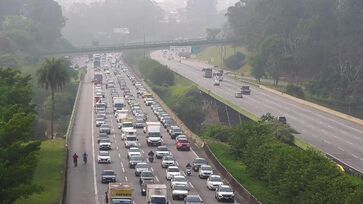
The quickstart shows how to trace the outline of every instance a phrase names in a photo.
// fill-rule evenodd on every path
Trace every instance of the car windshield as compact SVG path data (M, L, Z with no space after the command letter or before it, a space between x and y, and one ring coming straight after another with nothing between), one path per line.
M132 161L142 161L142 158L137 156L134 156L129 159Z
M101 128L108 128L111 127L107 124L103 124L102 123Z
M188 196L186 199L187 202L201 202L201 199L199 197L195 196Z
M206 160L202 158L198 158L197 160L196 158L194 163L202 164L206 164L208 162Z
M174 190L188 190L188 187L184 185L176 185L175 187L174 185Z
M168 151L168 148L166 147L158 147L157 150L160 151Z
M98 155L103 156L109 156L109 153L107 152L100 152L100 154Z
M151 168L149 167L151 166L146 163L140 163L136 165L136 168Z
M223 187L219 190L222 192L233 192L233 190L231 188L227 187Z
M169 167L168 172L180 172L178 168L170 168Z
M130 147L129 152L140 152L140 150L139 149L135 149L131 148Z
M136 141L138 139L135 137L127 137L127 141Z
M222 181L221 177L213 176L208 178L210 179L208 180L213 181Z
M190 142L186 139L182 139L178 140L180 143L188 143Z
M177 177L172 180L175 181L182 182L187 180L183 177Z
M103 175L114 175L115 174L114 171L103 171Z
M152 172L148 172L144 171L141 173L141 177L153 177L153 173Z
M150 201L150 203L161 204L166 204L166 199L163 197L152 197Z
M169 160L173 160L175 159L171 156L166 156L162 159L164 160L171 161Z
M133 127L133 124L131 123L124 123L122 126L126 128L129 127Z
M211 171L213 169L209 166L202 166L201 168L202 170L206 170Z

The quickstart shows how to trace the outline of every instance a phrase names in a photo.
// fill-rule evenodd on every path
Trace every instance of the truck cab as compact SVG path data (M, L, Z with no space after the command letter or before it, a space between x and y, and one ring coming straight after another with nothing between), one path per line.
M107 192L106 193L106 203L113 204L132 204L133 202L133 191L134 189L132 185L131 184L123 183L109 183L109 187Z

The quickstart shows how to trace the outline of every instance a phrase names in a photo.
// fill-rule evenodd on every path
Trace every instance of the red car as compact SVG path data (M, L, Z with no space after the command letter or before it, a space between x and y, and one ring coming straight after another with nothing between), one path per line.
M181 138L177 140L176 145L177 150L185 150L190 151L190 143L187 138Z

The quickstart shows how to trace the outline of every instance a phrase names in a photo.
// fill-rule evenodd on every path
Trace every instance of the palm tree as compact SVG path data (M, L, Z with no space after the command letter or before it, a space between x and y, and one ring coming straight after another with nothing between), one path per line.
M66 61L62 59L58 59L52 58L50 59L45 59L45 60L41 66L37 71L38 81L38 83L41 87L51 91L51 129L50 131L51 137L53 140L54 134L53 127L54 119L55 105L54 96L56 91L62 90L70 78L67 69Z

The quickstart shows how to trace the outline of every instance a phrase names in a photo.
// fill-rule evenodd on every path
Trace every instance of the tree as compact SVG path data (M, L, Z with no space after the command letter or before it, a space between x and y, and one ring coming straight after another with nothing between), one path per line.
M39 85L47 90L51 90L51 101L52 105L51 110L51 128L50 132L52 139L54 136L54 131L53 127L54 123L55 101L54 102L55 92L61 90L62 90L70 78L69 74L67 70L66 62L64 61L65 60L52 58L53 59L46 59L40 68L37 72Z
M9 69L0 68L0 90L1 94L0 107L0 204L7 204L12 203L19 198L23 198L37 192L42 191L40 187L31 183L34 172L37 162L37 152L40 146L40 141L33 141L32 128L35 117L34 105L31 104L32 98L31 76L22 76L20 72L16 70L8 68Z

